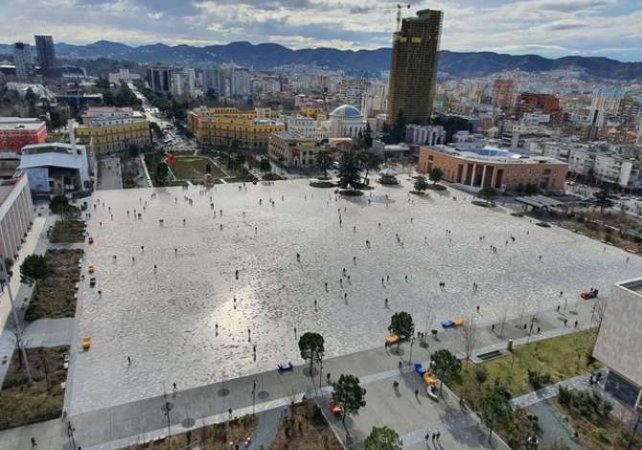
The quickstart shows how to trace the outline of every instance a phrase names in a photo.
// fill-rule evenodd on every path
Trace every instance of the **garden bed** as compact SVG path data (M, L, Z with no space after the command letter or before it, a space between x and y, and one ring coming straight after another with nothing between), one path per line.
M64 367L64 356L69 350L69 346L60 346L61 347L27 349L27 358L34 382L29 384L25 369L21 367L17 349L13 355L0 394L0 429L4 429L57 418L61 416L64 398L64 390L61 385L67 379L67 371Z
M271 450L339 450L344 448L336 438L317 405L311 401L306 401L308 402L295 405L291 408L291 415L282 421L275 437L269 448Z
M231 421L194 429L171 437L171 442L166 438L155 441L145 444L138 444L127 447L122 450L144 450L190 449L211 450L225 450L234 449L237 444L239 448L246 448L245 443L248 437L252 436L256 427L257 421L256 417L248 415Z
M335 183L328 181L313 181L308 184L312 187L319 188L333 188L337 186Z
M54 224L49 237L50 243L80 243L84 242L86 225L83 221L77 220L58 220Z
M49 250L45 255L50 272L46 277L36 282L36 288L25 315L25 320L31 321L43 318L55 318L74 317L76 308L76 285L80 277L79 259L83 257L83 250Z

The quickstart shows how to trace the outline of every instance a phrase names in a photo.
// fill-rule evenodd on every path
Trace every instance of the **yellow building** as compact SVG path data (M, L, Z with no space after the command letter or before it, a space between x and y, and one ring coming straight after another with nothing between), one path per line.
M250 111L242 111L235 108L200 108L189 112L188 119L188 127L201 144L216 146L231 146L235 140L240 148L255 150L267 150L270 133L284 131L285 127L283 122L276 120L278 113L267 108L260 108Z
M320 146L315 138L308 138L298 133L291 131L282 131L271 134L269 138L269 142L268 153L269 157L286 167L307 167L317 165L316 160L317 153L325 148Z
M151 138L149 122L145 119L134 117L121 117L119 118L97 118L93 119L88 123L78 127L75 130L76 137L83 143L89 144L95 155L101 155L115 152L126 151L132 143L142 147L151 144Z

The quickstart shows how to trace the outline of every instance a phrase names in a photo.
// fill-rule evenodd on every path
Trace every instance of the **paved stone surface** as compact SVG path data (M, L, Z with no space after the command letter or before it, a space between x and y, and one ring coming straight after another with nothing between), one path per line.
M122 177L119 157L112 157L104 159L98 161L98 176L96 188L98 190L121 189L123 188L122 181Z
M549 445L555 443L563 443L571 450L583 450L584 448L572 435L569 423L562 418L556 408L546 401L542 401L534 404L528 407L529 412L537 415L539 428L538 438L540 445Z
M89 289L87 276L80 290L78 329L74 339L72 389L67 407L71 415L155 396L177 379L187 389L271 369L279 361L300 362L294 328L300 333L314 329L325 336L328 358L381 345L392 311L407 310L415 317L418 331L429 329L444 319L475 316L479 324L497 322L503 314L526 317L534 312L563 303L558 294L564 290L565 300L574 301L580 290L597 285L605 296L612 282L639 275L642 261L621 251L558 228L543 229L522 218L514 218L501 209L489 210L450 197L434 194L428 201L408 196L408 185L396 188L378 187L362 198L336 199L332 191L310 188L307 179L267 184L218 186L209 193L178 188L96 192L93 200L99 202L88 228L96 243L87 249L86 263L96 264L97 288ZM79 353L81 336L92 336L91 351ZM140 221L133 218L133 209L142 214ZM130 368L125 361L128 354L134 361ZM253 360L253 345L257 345L257 360ZM441 280L447 282L445 291L438 287ZM472 293L473 280L481 287ZM490 244L499 248L496 253L489 250ZM342 277L343 266L351 278ZM370 250L364 245L367 238L372 244ZM390 310L382 307L388 297ZM380 278L391 276L382 286ZM210 195L215 209L210 209Z

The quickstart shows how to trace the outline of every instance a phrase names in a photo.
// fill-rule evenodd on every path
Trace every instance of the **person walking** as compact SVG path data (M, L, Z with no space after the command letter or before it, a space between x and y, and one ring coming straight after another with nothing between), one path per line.
M127 358L128 366L132 365L131 364L131 360L132 361L130 356L127 356Z
M35 438L33 437L31 437L31 443L32 449L34 449L39 445L36 442Z

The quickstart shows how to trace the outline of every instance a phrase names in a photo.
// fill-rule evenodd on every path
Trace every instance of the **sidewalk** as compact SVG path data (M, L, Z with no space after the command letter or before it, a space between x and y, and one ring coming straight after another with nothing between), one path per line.
M175 395L169 394L169 400L174 406L170 415L170 422L174 433L187 430L181 426L185 418L195 418L199 425L227 421L227 412L230 407L236 416L252 412L252 382L257 380L257 411L265 411L287 405L304 395L311 396L314 391L305 366L298 366L292 373L278 374L276 370L183 391L179 390ZM139 401L77 415L69 418L77 430L77 439L84 448L113 449L134 443L150 440L167 434L167 419L161 409L166 400L160 391L158 396ZM504 339L492 332L489 324L480 327L477 333L477 341L482 345L473 353L477 354L506 346L507 339L513 339L515 345L572 332L589 327L593 302L583 302L569 307L576 313L570 316L581 324L578 328L562 326L562 316L554 311L540 312L538 325L543 331L537 336L529 337L521 325L531 319L518 318L506 322ZM386 351L383 347L330 359L324 362L322 380L326 384L326 374L330 373L333 381L342 373L349 373L360 377L365 386L383 381L387 382L399 375L398 364L401 358L407 363L408 343L401 347L401 356ZM429 338L429 347L425 349L417 344L413 348L414 361L428 361L432 352L443 348L461 354L464 347L463 331L459 330L440 331L439 342ZM318 373L314 381L318 385Z

